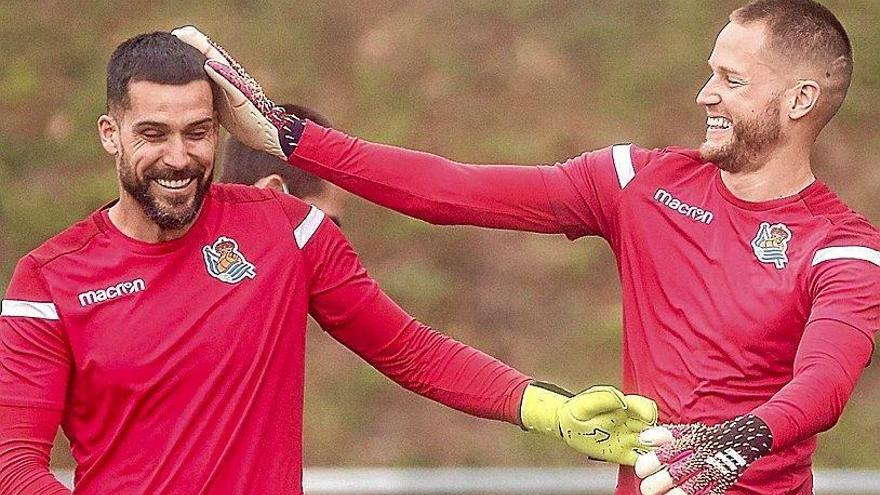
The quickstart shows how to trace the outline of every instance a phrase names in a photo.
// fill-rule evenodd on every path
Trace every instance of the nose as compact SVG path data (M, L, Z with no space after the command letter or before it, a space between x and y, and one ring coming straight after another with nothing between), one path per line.
M721 101L720 95L716 89L718 87L714 76L707 81L698 93L696 99L696 104L703 106L710 106L719 104Z
M166 143L166 149L164 155L164 161L167 166L175 168L185 168L189 162L187 145L182 136L178 136L176 135L169 138Z

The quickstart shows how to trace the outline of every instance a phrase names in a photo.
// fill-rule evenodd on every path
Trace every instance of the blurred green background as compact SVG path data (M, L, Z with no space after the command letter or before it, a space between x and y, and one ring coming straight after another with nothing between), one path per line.
M105 64L115 45L135 34L195 23L221 43L263 83L271 97L312 106L328 115L338 128L368 139L421 149L472 162L549 163L616 142L632 141L646 147L699 144L703 131L705 114L693 97L709 74L705 61L728 13L742 2L722 0L590 1L407 1L387 0L224 1L43 2L7 1L0 3L0 245L0 289L4 289L18 257L115 196L116 184L111 160L99 147L94 122L103 111ZM352 198L343 226L369 270L395 299L426 323L495 355L526 372L574 389L595 383L619 384L620 297L615 264L603 242L462 228L429 227ZM554 442L523 434L512 426L470 418L402 391L315 328L308 339L305 452L306 465L472 466L495 465L581 465L581 458ZM880 2L872 0L827 0L849 30L856 52L856 78L847 102L816 148L817 173L852 206L875 222L880 221L880 173L874 159L880 149L880 134L874 128L880 104ZM880 375L875 366L868 368L840 424L822 437L817 462L821 466L880 468L880 431L875 406L880 398ZM55 462L70 463L61 451Z

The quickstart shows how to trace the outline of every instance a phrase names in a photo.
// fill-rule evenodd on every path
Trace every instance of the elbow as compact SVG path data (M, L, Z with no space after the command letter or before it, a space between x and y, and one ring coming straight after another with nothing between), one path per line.
M59 483L49 469L48 459L28 453L21 452L17 454L0 458L0 494L32 495L61 494L71 493Z

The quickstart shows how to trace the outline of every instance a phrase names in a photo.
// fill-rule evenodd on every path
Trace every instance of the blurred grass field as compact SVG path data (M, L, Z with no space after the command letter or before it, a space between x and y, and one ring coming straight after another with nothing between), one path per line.
M117 2L6 1L0 4L0 45L5 53L0 76L0 289L4 289L18 257L116 195L112 163L99 148L94 121L103 112L105 63L115 45L134 34L195 23L226 47L263 83L271 97L312 106L329 115L338 128L365 138L439 153L461 160L481 162L548 163L616 142L631 141L643 146L698 145L705 115L692 100L708 74L705 62L716 34L738 2L687 0L564 1L552 0L416 2L399 0L263 1L151 1ZM500 357L524 371L574 389L594 383L619 384L620 297L614 262L604 244L594 238L571 243L562 238L462 228L436 228L352 199L344 227L369 270L400 304L430 325ZM583 464L577 455L550 441L519 433L515 428L466 417L399 390L316 329L308 340L305 459L308 465L483 466L574 466ZM827 1L849 29L856 52L856 78L847 104L822 138L816 152L817 172L844 200L876 223L880 220L877 114L880 107L880 3L872 0ZM880 469L880 421L874 409L880 398L880 372L869 367L839 425L821 438L817 465ZM56 463L70 464L60 448Z

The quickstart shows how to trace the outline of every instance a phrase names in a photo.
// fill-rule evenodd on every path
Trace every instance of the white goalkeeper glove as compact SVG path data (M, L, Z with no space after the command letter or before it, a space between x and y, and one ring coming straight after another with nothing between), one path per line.
M219 89L219 94L215 95L215 103L221 123L234 138L249 147L272 154L286 161L293 152L304 129L305 121L288 112L267 98L261 86L219 45L215 43L193 26L185 26L172 31L171 34L197 49L208 58L203 68Z

